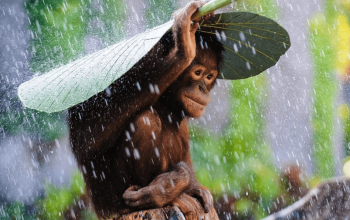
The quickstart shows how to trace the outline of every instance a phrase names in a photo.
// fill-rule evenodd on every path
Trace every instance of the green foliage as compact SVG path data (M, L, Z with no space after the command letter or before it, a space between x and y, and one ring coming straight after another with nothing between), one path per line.
M29 109L25 109L17 112L8 112L0 115L0 124L3 129L11 135L16 135L25 133L39 135L42 140L46 141L52 141L60 138L67 134L68 130L67 125L64 120L65 116L65 112L48 114L34 110Z
M232 98L228 124L223 135L217 136L208 132L204 132L198 128L192 128L191 135L192 147L192 154L197 177L201 183L211 188L215 195L219 196L225 193L233 193L236 199L235 206L235 211L240 215L245 215L252 212L256 219L260 219L267 214L273 200L283 192L282 186L280 185L278 173L275 170L273 163L272 153L269 146L264 137L264 133L266 122L264 118L267 88L264 74L247 79L232 81L230 90ZM247 1L238 1L237 8L241 11L252 11L273 18L277 18L277 8L273 6L273 1Z
M24 5L29 17L29 26L32 36L29 47L33 55L30 64L31 70L35 72L46 72L55 66L66 63L80 55L83 50L83 43L84 31L86 28L85 6L81 0L73 0L68 2L65 0L27 0ZM64 120L66 113L60 113L48 114L29 109L25 109L17 112L7 112L0 115L0 123L4 130L12 135L24 133L32 133L37 134L46 141L51 141L64 135L67 134L67 127Z
M66 187L57 188L50 184L47 185L45 191L45 197L38 202L39 212L40 219L50 219L56 220L63 219L64 213L68 211L71 207L71 206L75 205L80 198L85 192L85 183L83 177L79 171L75 171L71 179L71 184Z
M275 1L273 0L239 0L235 2L235 10L239 11L243 11L254 12L260 15L263 15L269 18L273 19L277 19L279 16L279 11Z
M313 97L313 111L312 123L314 131L314 148L313 155L315 159L316 167L316 174L322 178L329 178L333 176L335 169L335 165L332 139L334 132L334 116L336 95L338 91L336 82L335 71L336 56L334 44L334 37L329 31L336 32L336 15L333 9L335 5L329 4L330 0L326 1L328 6L325 13L316 15L312 20L310 26L310 38L311 52L313 57L314 65Z
M44 73L53 67L67 63L73 59L78 57L84 50L84 38L87 22L86 4L84 4L84 0L28 0L25 4L29 17L30 23L29 27L32 33L32 37L29 48L33 55L30 65L32 71Z
M338 3L341 1L333 0L325 0L325 4L324 13L327 18L329 18L334 19L337 14L338 14L337 9Z
M29 215L31 214L26 213L23 203L18 202L14 202L14 203L6 205L0 206L0 220L16 219L19 220L36 220L35 214Z
M97 23L93 25L99 26L99 28L93 27L89 29L89 34L97 37L103 41L104 45L110 45L118 42L125 37L126 13L126 0L104 0L95 2L96 5L90 5L91 15L88 17L90 21L94 19ZM102 21L102 24L98 24L98 21Z
M80 172L76 170L74 171L72 176L70 185L57 188L51 184L47 184L45 191L45 196L37 201L37 210L33 213L28 214L25 209L23 203L18 202L14 202L11 204L0 206L0 220L14 219L29 220L49 219L56 220L63 220L66 213L73 206L77 205L78 201L85 192L85 185L84 180ZM88 210L82 210L82 219L87 220L98 220L95 214Z
M350 61L348 55L349 55L350 47L350 0L343 0L338 8L342 11L342 15L338 17L339 27L339 38L340 43L338 45L338 54L339 58L338 63L338 68L345 78L348 78L349 74ZM342 120L344 127L344 135L343 144L345 152L347 157L344 161L344 163L349 160L350 152L350 111L349 100L346 100L348 104L342 104L337 108L338 115ZM347 80L344 85L346 93L349 88L349 83ZM345 171L344 166L342 171ZM348 173L344 172L345 176Z
M344 131L345 135L344 139L344 143L345 147L344 145L345 152L347 156L350 156L350 117L348 116L345 121L344 126Z
M73 174L71 180L71 185L57 188L51 184L47 184L45 191L45 196L37 201L37 208L36 212L28 214L25 209L23 203L18 202L14 202L11 204L0 206L0 220L14 219L29 220L49 219L56 220L63 220L66 213L73 206L77 205L78 201L85 192L85 183L83 178L80 172L76 170ZM83 210L81 214L82 214L82 219L87 220L98 220L95 214L88 210Z
M172 14L177 8L176 2L172 0L148 0L147 3L148 3L145 14L147 28L151 28L157 26L170 20Z
M239 198L236 205L242 207L236 211L242 210L241 214L253 212L256 217L260 217L267 213L267 209L270 205L272 200L281 193L281 187L278 180L278 175L273 166L271 152L268 145L263 138L265 121L261 117L264 113L265 93L263 92L266 88L264 76L259 76L242 80L233 81L231 90L232 98L232 104L229 124L223 135L219 137L209 133L206 135L196 127L191 130L192 150L193 159L199 181L213 190L214 194L218 195L234 192Z

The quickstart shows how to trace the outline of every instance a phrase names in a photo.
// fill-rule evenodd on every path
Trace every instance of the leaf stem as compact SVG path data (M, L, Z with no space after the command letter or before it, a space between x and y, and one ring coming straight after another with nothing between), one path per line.
M225 6L230 4L235 0L213 0L204 5L192 16L192 20L194 20L212 12Z

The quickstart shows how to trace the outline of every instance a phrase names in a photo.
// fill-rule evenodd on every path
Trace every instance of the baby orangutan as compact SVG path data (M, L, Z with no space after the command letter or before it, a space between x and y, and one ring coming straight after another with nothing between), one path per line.
M128 213L139 210L174 205L178 206L188 219L198 219L200 213L209 212L213 205L213 199L210 192L199 184L196 179L193 170L190 155L187 121L189 117L201 117L210 99L209 93L215 84L223 58L223 46L217 41L215 36L196 33L198 26L198 21L191 23L191 16L206 2L198 1L193 1L176 14L172 32L167 33L154 48L123 76L117 80L104 91L92 97L83 103L69 109L70 137L73 151L84 176L88 194L91 198L96 213L101 218Z

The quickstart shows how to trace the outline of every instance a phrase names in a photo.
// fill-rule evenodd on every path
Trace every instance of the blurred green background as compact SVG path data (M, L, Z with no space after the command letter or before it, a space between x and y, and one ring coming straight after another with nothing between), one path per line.
M214 103L205 116L197 122L191 122L191 133L192 155L197 177L202 184L210 188L221 210L231 214L232 219L259 219L283 208L297 200L320 181L335 176L343 175L342 167L350 153L350 118L349 109L350 93L348 77L350 66L350 0L327 0L309 4L316 9L312 11L302 8L302 0L282 4L274 0L239 0L223 10L250 11L264 15L282 23L292 35L292 48L281 60L277 67L256 77L238 81L220 81L212 99ZM169 20L171 13L178 8L185 5L187 1L147 0L140 1L110 0L27 0L15 2L23 13L21 26L27 30L27 36L17 35L26 39L25 47L27 64L27 68L30 73L45 72L53 68L64 64ZM73 164L68 179L57 184L44 176L38 180L41 187L36 196L31 196L30 202L0 194L0 219L96 219L85 193L84 180ZM0 131L2 136L0 148L6 149L5 144L8 137L22 137L30 142L23 147L30 147L38 156L31 158L45 164L49 153L55 153L62 140L67 139L66 113L47 114L21 108L15 93L7 93L10 87L2 86L0 92L0 100L3 104L0 111ZM285 86L281 86L281 92L273 89L282 74L288 74L288 86L298 91L299 83L292 80L304 80L293 75L293 70L309 72L305 96L310 99L294 98L294 107L290 108L274 104L273 93L282 96ZM12 16L18 20L9 1L0 1L4 18ZM278 124L277 129L283 132L289 122L297 131L286 130L286 137L277 139L272 126ZM290 145L297 146L310 152L301 156L295 151L288 151ZM5 28L18 23L7 23L5 18L0 25L2 33L18 27ZM299 14L305 14L305 22L299 23L292 20ZM6 74L2 73L0 83L11 85ZM280 118L286 120L281 122L269 122L279 118L273 116L282 111ZM297 126L300 121L308 125L304 132ZM302 40L303 51L293 50L294 45L300 45ZM6 191L6 184L0 182L0 191ZM301 53L309 55L309 60L300 59ZM300 137L306 133L308 140L296 141ZM217 111L216 107L221 105L220 100L225 109ZM291 106L290 101L287 96L285 106ZM22 82L27 78L17 74ZM298 102L306 102L299 108ZM42 153L43 148L49 149L46 153ZM18 82L11 88L15 91ZM304 113L308 117L299 119ZM285 112L292 113L284 118ZM1 62L5 63L5 58L1 58ZM276 145L278 140L283 142ZM4 51L1 56L6 57Z

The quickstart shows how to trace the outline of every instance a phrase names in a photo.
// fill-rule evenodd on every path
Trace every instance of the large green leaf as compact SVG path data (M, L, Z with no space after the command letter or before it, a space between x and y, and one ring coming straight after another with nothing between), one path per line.
M266 17L251 13L243 12L219 14L212 19L201 24L199 32L208 33L213 35L213 37L217 37L224 46L225 50L224 59L224 64L222 70L221 77L225 79L242 79L257 75L272 66L276 64L281 55L285 53L290 46L290 41L289 36L286 30L274 21Z
M150 50L173 25L173 20L161 25L127 40L123 41L61 67L53 70L43 75L34 78L20 85L18 93L21 100L26 107L47 112L55 112L63 110L82 102L86 100L95 94L103 90L125 73ZM290 44L288 34L282 27L272 20L265 17L250 13L244 12L231 12L233 13L220 14L202 23L199 31L205 33L211 33L215 37L219 38L224 45L226 50L223 71L221 77L227 79L241 79L256 75L275 64L279 58L288 48Z
M159 40L173 25L173 20L129 39L125 40L89 55L59 68L53 70L43 75L34 78L20 85L18 90L18 94L21 100L26 107L50 113L63 110L82 102L106 88L126 72L150 50Z

